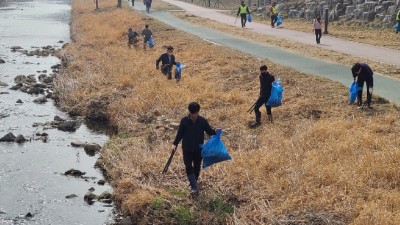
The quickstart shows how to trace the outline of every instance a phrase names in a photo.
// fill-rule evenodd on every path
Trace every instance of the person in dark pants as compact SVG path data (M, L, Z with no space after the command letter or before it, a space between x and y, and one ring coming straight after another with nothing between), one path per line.
M184 163L186 172L190 185L191 189L191 193L198 193L198 188L197 181L199 177L200 173L202 159L201 154L202 147L201 147L204 142L204 132L211 136L216 134L217 129L212 129L207 120L199 115L200 106L197 102L193 102L188 105L189 115L181 119L178 131L175 139L173 143L174 150L182 139L183 159Z
M268 73L268 66L264 65L260 67L260 73L259 77L260 81L260 95L255 104L254 108L256 119L249 127L254 128L260 125L261 125L261 116L260 107L266 103L270 97L272 88L272 84L275 80L274 76ZM270 106L266 106L267 113L269 121L272 122L272 115L271 108Z
M367 64L363 63L355 63L352 67L351 69L354 80L355 81L357 77L358 90L357 95L357 101L359 108L363 108L362 95L363 90L364 82L366 82L367 88L367 99L366 103L368 108L370 109L374 108L371 105L373 86L373 72L371 68Z
M167 48L167 52L161 55L156 61L156 69L159 69L159 65L160 61L162 63L161 68L162 73L167 76L168 79L172 79L172 69L173 65L176 65L175 58L175 57L173 54L174 47L170 46Z
M146 12L149 13L150 11L152 0L146 0L146 4L145 2L146 8Z
M143 45L144 50L146 50L146 47L147 43L152 36L153 34L151 30L150 31L149 26L150 25L146 24L144 29L143 29L141 34L144 36L144 40Z
M131 0L132 6L134 6L134 1L136 0Z
M128 31L128 46L130 49L132 44L133 45L136 47L137 47L138 40L137 36L138 38L138 33L131 28L129 28Z
M240 13L241 19L241 24L242 28L244 28L247 20L247 14L251 14L250 13L248 6L243 2L245 1L241 1L241 5L240 5L237 13L237 17L238 17Z
M322 35L321 25L322 23L321 18L319 14L317 14L317 15L313 22L313 28L316 36L316 40L317 44L320 44L320 40Z
M271 23L271 27L274 28L275 26L276 21L277 23L277 15L278 15L276 7L276 2L273 2L271 8L270 7Z

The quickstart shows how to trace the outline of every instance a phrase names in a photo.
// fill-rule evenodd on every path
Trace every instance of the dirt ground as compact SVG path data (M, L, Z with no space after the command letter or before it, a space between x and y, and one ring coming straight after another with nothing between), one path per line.
M72 41L60 54L66 67L54 83L60 104L66 111L85 116L95 113L103 115L110 124L118 128L118 133L103 147L98 165L105 169L114 189L114 201L123 212L130 214L136 224L205 224L209 225L232 224L393 224L400 219L399 189L400 129L398 108L381 98L373 97L374 110L359 110L348 102L348 88L336 82L316 77L207 42L131 10L126 5L121 9L116 9L114 0L103 1L100 10L94 12L92 1L76 0L73 4ZM211 125L224 129L222 139L233 160L214 165L202 171L199 196L190 196L182 159L182 152L178 150L167 175L159 175L171 151L171 143L175 137L177 125L182 117L187 116L187 104L196 100L201 106L201 115L208 119ZM254 120L254 115L246 112L259 95L259 66L267 63L270 73L283 80L285 89L283 105L273 109L274 123L268 123L262 107L262 126L255 129L248 128L248 122ZM155 61L170 45L174 46L175 59L186 64L180 81L168 80L155 67ZM142 45L127 48L127 31L130 26L140 31L145 24L149 24L155 35L155 47L144 52Z

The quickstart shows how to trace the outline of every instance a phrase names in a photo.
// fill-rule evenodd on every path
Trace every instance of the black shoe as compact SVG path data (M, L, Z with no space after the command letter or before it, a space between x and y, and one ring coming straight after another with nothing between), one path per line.
M255 128L261 125L261 123L257 121L252 121L254 122L250 122L249 125L250 128Z

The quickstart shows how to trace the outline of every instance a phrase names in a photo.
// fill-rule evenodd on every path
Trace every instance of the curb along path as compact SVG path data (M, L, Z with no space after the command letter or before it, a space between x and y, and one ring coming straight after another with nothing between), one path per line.
M167 12L154 10L151 10L150 14L146 14L166 24L181 30L195 35L203 39L261 58L266 58L274 63L293 68L298 71L317 76L327 78L331 80L340 82L346 86L349 86L352 82L352 76L349 67L342 65L320 61L315 59L286 51L278 48L232 36L228 34L204 27L192 24L189 23L177 18ZM396 104L400 104L400 80L392 79L378 74L374 74L374 94L378 95ZM132 8L145 13L145 7L139 3ZM165 2L173 3L169 0ZM400 51L396 58L400 55Z

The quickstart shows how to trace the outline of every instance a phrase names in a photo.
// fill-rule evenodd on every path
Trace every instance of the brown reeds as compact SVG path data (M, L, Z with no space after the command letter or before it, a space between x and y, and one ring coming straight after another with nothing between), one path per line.
M125 7L117 10L115 1L101 1L100 11L94 11L94 3L77 0L73 2L72 34L74 39L61 54L68 66L56 83L61 105L67 110L86 115L95 108L103 112L112 125L118 126L119 134L111 139L103 148L100 163L106 170L111 180L117 205L125 212L131 214L136 224L396 224L400 214L399 190L400 174L398 170L400 163L399 115L397 109L387 102L373 98L375 110L360 111L347 102L348 89L338 83L304 74L284 67L206 42L137 13ZM225 129L222 138L232 157L232 161L218 164L203 171L200 180L201 193L197 198L189 198L181 152L177 152L166 176L161 176L162 169L172 149L171 142L175 136L174 124L187 114L187 104L191 101L198 101L202 107L201 112L213 126ZM276 121L269 125L263 113L263 126L253 130L247 127L247 122L255 117L245 112L258 96L258 67L266 62L272 74L283 79L285 88L283 106L272 110ZM174 45L176 59L186 64L180 83L168 80L155 69L155 61L168 45ZM156 47L147 51L127 47L126 30L131 27L141 30L146 22L154 32Z

